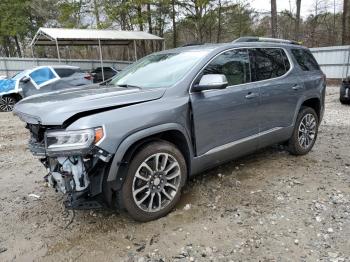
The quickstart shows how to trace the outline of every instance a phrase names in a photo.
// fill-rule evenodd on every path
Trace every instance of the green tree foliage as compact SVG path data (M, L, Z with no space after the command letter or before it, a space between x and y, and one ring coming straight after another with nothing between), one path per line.
M68 28L82 28L86 27L83 22L82 18L84 14L84 10L85 4L82 0L78 1L74 1L65 0L67 1L62 1L58 3L58 11L59 9L57 20L59 24L63 27Z
M103 28L122 30L137 30L146 31L164 37L168 48L194 42L206 43L225 42L231 41L241 36L253 35L270 37L272 32L270 12L260 13L251 7L248 0L111 0L0 0L0 56L13 56L30 55L28 44L40 26L72 28ZM336 45L347 39L347 30L344 31L342 23L347 25L349 19L341 13L334 14L331 6L326 6L322 0L311 0L314 4L314 8L307 17L297 18L297 9L286 10L277 13L277 26L276 37L292 39L299 38L305 45L314 46ZM141 41L138 45L141 55L147 54L146 50L156 50L160 48L159 43L148 44ZM269 1L267 1L267 10L269 10Z
M22 56L23 49L28 42L28 39L32 38L39 27L50 23L51 19L55 16L53 11L56 1L52 0L0 0L0 44L1 42L0 52L8 56Z

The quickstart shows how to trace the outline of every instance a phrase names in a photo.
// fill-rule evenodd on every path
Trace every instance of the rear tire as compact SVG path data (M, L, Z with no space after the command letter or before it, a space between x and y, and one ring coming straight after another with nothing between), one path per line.
M314 109L307 107L302 107L299 112L297 118L294 128L292 136L288 142L288 151L293 155L304 155L308 153L312 148L317 138L319 122L318 117Z
M143 222L154 220L164 216L172 210L180 198L182 188L186 182L187 174L186 162L183 156L176 146L166 141L161 141L157 142L152 142L147 144L140 149L131 160L127 172L126 178L121 190L120 195L121 204L128 212L133 219Z

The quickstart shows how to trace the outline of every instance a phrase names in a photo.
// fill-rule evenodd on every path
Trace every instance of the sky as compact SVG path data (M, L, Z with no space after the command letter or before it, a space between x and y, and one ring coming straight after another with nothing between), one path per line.
M342 9L343 1L341 0L301 0L301 16L304 17L308 16L309 14L313 12L316 1L322 6L323 6L327 7L328 11L333 12L333 6L335 2L336 12L343 10ZM270 12L270 0L251 0L247 2L249 2L251 7L255 8L257 11L266 12ZM294 14L296 10L295 0L277 0L277 7L278 11L281 11L286 9L289 10L291 9Z

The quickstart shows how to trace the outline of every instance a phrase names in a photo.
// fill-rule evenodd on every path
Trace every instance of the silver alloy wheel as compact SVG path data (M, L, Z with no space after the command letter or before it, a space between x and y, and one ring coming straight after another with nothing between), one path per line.
M12 111L14 106L16 102L14 98L10 97L1 97L0 100L0 111L5 112L10 112Z
M315 139L316 135L317 127L316 118L311 114L306 114L302 119L299 126L298 138L299 144L303 149L308 149L312 144Z
M137 170L133 180L132 191L134 201L139 208L147 212L157 212L169 205L172 201L180 188L181 176L181 170L178 161L171 155L167 153L158 153L149 157L141 163Z

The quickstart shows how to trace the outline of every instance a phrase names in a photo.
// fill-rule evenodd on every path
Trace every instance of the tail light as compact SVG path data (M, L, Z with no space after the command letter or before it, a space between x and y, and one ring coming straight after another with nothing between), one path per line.
M83 77L88 80L93 80L93 76L90 74L88 74Z

